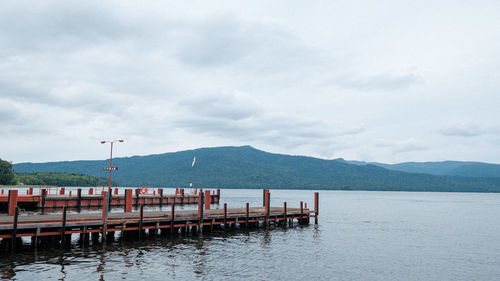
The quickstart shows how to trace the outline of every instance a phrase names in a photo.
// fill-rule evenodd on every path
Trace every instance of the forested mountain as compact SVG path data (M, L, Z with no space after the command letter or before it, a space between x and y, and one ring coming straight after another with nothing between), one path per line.
M410 173L390 170L374 165L354 165L342 160L326 160L309 157L268 153L249 146L227 147L207 148L146 156L137 156L113 159L113 164L119 167L118 171L113 172L113 178L121 186L144 186L187 187L196 174L196 185L200 187L243 188L280 188L305 189L385 190L444 191L500 192L500 178L481 178L442 176ZM110 163L106 160L98 161L75 161L40 163L22 163L13 165L16 172L63 172L87 174L102 177L107 175L102 169ZM197 159L194 169L191 165L194 155Z
M500 164L493 164L478 162L445 161L439 162L409 162L394 164L388 164L373 162L351 161L345 161L350 164L363 165L374 165L393 170L414 173L423 173L437 175L472 177L493 177L500 178Z

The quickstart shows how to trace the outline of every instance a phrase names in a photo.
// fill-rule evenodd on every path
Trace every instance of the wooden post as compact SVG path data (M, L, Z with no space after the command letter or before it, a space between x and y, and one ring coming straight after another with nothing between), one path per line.
M29 187L29 192L28 193L29 195L33 195L33 187Z
M228 229L227 228L227 224L226 226L227 220L227 203L224 203L224 230Z
M108 196L107 205L108 211L111 211L112 195L112 190L110 189L108 189L107 198Z
M270 194L268 190L267 190L265 203L266 203L265 209L266 215L266 224L268 228L269 226L270 209Z
M141 239L143 228L143 216L144 208L144 204L141 204L140 209L140 213L139 230L139 239Z
M161 210L163 203L163 189L161 189L163 188L159 189L160 197L160 203L159 201L160 208Z
M47 191L46 189L42 189L42 195L41 193L42 198L41 201L42 199L41 206L41 210L42 214L44 214L45 204L46 199Z
M203 225L203 215L204 209L203 211L204 199L204 194L202 189L200 189L198 207L198 213L199 219L198 228L198 232L200 232L201 233Z
M107 191L103 191L101 195L102 197L102 220L104 221L106 217L108 212L107 209L107 197L108 193Z
M35 250L37 248L39 243L40 231L41 231L40 227L37 227L36 230L34 240L34 242L32 246L34 246Z
M283 216L284 224L286 227L287 221L287 203L285 200L283 207L283 211L284 215Z
M59 195L64 195L65 193L65 187L61 187Z
M103 191L102 194L102 219L103 223L102 230L102 240L105 241L106 241L107 224L108 212L108 203L109 205L108 199L108 195L109 197L108 191Z
M261 206L265 207L266 205L266 189L263 189L263 202L262 200L263 204L262 202L263 205Z
M19 208L16 206L14 210L13 226L12 237L11 246L12 250L14 250L16 246L17 242L17 230L18 218L18 214Z
M205 209L209 210L211 206L210 207L211 203L211 194L210 190L206 190L205 193Z
M18 201L18 190L9 190L8 197L8 215L10 216L14 216L15 214Z
M114 191L114 195L118 195L119 191L118 188L115 188Z
M217 188L217 195L216 193L217 197L216 202L219 203L220 201L220 190L221 189Z
M68 207L64 206L63 211L62 221L61 238L61 248L64 248L65 242L65 236L66 220L67 208Z
M89 243L87 243L88 239L87 226L83 226L83 229L81 234L80 235L80 242L82 243L82 247L84 247L84 246Z
M245 219L246 223L246 228L248 228L249 220L249 204L247 201L246 206L246 213L245 211L246 215L246 221Z
M171 216L170 229L171 237L174 233L174 229L175 213L175 204L172 204L171 207Z
M136 197L135 208L137 209L139 205L139 188L137 188L135 194L136 192Z
M77 191L77 204L78 212L82 211L81 210L81 201L82 193L81 195L82 191L81 188L78 188Z
M125 237L126 227L126 223L122 223L121 230L121 234L122 242Z
M184 189L181 189L181 204L185 203L184 202L185 192L184 194Z
M315 224L318 224L319 207L319 194L320 193L316 192L314 194L315 199L314 197L314 202L315 218Z
M89 195L93 195L93 188L90 188L88 192Z
M125 206L124 211L127 212L131 212L132 210L132 189L126 189L125 192Z
M300 201L300 224L304 223L303 222L303 201Z

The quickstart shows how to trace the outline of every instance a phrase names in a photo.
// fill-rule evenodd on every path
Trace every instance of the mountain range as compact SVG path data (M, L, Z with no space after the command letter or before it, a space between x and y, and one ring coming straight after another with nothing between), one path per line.
M249 146L225 147L205 148L153 155L114 158L112 163L120 168L111 177L121 186L187 187L193 180L197 186L205 188L267 188L312 189L371 190L428 191L491 192L500 192L500 165L475 162L435 162L390 164L350 161L340 159L328 160L310 157L268 153ZM13 166L15 172L64 172L86 174L105 178L107 174L103 167L108 166L109 160L90 160L88 161L71 161L40 163L20 163ZM195 166L192 167L193 156L197 156Z
M374 162L350 161L345 161L350 164L361 165L376 165L391 170L402 171L412 173L422 173L436 175L471 177L500 177L500 165L480 162L443 161L441 162L409 162L394 164L389 164Z

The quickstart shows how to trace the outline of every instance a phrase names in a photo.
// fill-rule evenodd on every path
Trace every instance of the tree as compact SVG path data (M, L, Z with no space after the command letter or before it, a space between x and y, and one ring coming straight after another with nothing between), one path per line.
M16 184L15 174L14 173L12 169L12 164L7 161L0 159L0 184L3 185L9 185Z

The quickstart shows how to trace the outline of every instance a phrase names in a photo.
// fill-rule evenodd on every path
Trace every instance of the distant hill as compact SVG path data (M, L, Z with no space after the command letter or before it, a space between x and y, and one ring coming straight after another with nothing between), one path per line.
M423 173L435 175L470 177L487 177L500 178L500 164L493 164L478 162L442 161L444 162L408 162L396 164L388 164L373 162L351 161L346 161L346 163L358 165L376 165L391 170L408 172L413 173Z
M196 182L199 187L244 188L279 188L304 189L384 190L443 191L500 192L500 178L480 178L430 175L389 170L375 165L354 165L342 160L325 160L311 157L276 154L261 151L249 146L225 147L207 148L146 156L136 156L113 159L113 164L119 167L119 171L113 172L113 179L121 186L137 186L146 185L151 186L186 187L193 179L192 158L196 156ZM101 169L109 163L106 159L94 161L73 161L42 163L22 163L13 165L16 172L63 172L87 174L103 178L107 174Z

